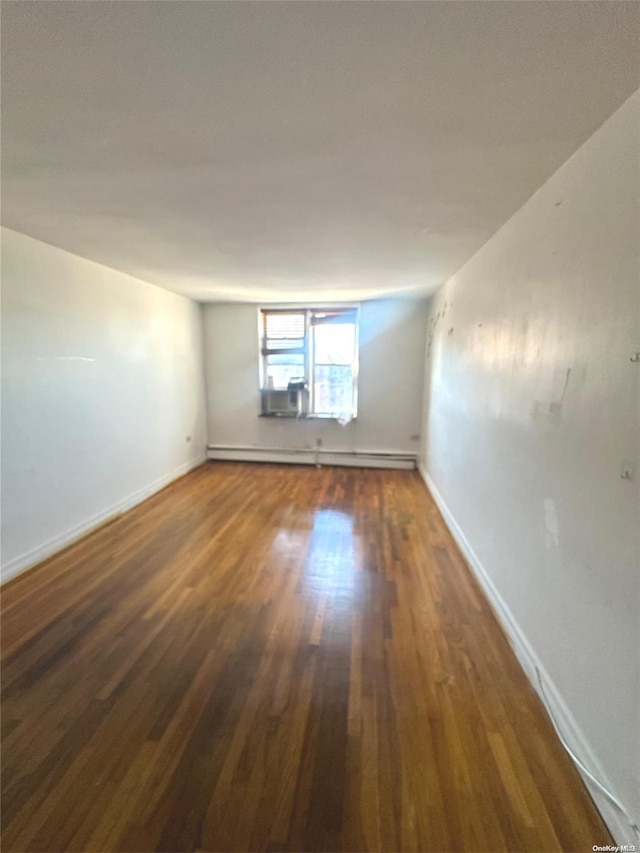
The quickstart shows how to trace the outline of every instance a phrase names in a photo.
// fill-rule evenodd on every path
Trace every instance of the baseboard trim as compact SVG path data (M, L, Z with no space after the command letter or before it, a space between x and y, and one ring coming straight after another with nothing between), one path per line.
M559 690L549 675L537 654L488 574L425 468L420 462L418 469L438 509L464 557L480 584L517 657L522 668L539 696L546 712L548 703L559 730L573 751L596 778L611 792L612 787L593 750ZM598 810L618 845L638 845L638 838L629 822L609 799L605 796L581 770L577 768ZM546 696L542 696L536 673L539 672Z
M274 448L217 446L210 445L207 450L207 457L212 460L225 461L242 461L310 465L359 467L412 470L416 468L416 454L405 454L370 452L355 452L333 451L320 448L316 450L293 450Z
M127 510L142 502L171 483L208 461L202 457L183 464L168 474L161 477L71 528L13 559L2 566L0 584L5 584L33 568L46 559L53 556L85 536L113 520Z

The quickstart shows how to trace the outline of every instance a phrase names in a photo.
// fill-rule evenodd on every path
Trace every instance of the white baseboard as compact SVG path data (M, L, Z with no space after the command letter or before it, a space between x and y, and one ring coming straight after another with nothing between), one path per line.
M419 464L418 469L446 524L462 553L479 582L523 669L538 694L547 713L547 702L556 725L573 751L590 771L607 789L613 793L611 785L593 750L559 690L552 680L541 661L504 600L486 571L423 465ZM578 767L578 771L603 819L618 845L639 845L639 840L628 820L616 807ZM537 675L538 671L544 686L545 696L541 695ZM603 843L594 838L594 844Z
M169 473L113 504L96 514L11 560L1 567L1 580L2 584L24 572L86 535L93 529L99 527L107 520L122 513L143 501L173 481L206 462L206 458L202 457L183 464Z
M293 450L273 448L247 447L209 446L207 450L208 459L224 461L241 461L333 466L397 469L411 470L416 468L416 454L333 451L321 448L317 450Z

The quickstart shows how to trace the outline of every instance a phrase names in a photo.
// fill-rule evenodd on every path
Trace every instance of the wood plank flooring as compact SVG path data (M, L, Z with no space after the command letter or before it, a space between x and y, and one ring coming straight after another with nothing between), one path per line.
M209 463L3 589L3 674L3 851L347 851L523 851L586 850L612 841L418 475L414 472L224 463Z

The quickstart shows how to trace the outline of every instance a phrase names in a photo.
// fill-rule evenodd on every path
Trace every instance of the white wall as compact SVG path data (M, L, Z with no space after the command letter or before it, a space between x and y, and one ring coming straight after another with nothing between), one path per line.
M2 574L3 580L58 549L88 527L143 498L205 458L205 417L201 307L189 300L9 230L2 229Z
M293 449L315 448L318 437L325 449L342 451L401 453L418 453L424 369L423 357L426 329L426 302L410 300L376 300L362 303L360 318L360 354L357 419L343 428L336 421L322 420L297 421L293 420L260 418L258 312L257 305L220 303L205 305L204 314L209 444L218 446Z
M640 94L634 95L432 299L428 331L424 437L420 461L482 571L486 573L567 706L600 770L640 824L640 618L639 605L640 553L638 413L640 366L629 359L640 346L639 166ZM633 479L620 479L624 464L634 464ZM625 838L638 843L629 829Z

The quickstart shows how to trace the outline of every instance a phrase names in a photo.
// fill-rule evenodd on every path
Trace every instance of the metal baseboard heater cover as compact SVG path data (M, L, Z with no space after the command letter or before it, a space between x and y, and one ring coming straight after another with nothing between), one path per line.
M411 470L417 467L417 454L410 454L375 452L335 451L324 448L312 449L285 449L281 448L225 446L209 445L207 449L207 457L212 460L227 461L242 461L356 467L385 468Z

